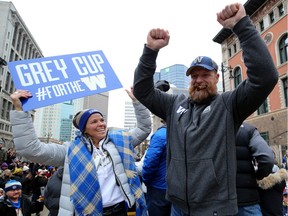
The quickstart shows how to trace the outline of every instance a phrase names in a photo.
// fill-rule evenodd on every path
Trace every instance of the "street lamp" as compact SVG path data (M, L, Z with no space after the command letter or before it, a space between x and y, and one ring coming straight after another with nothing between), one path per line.
M229 79L234 78L234 75L233 77L232 72L233 68L229 65L230 66L225 66L223 62L222 61L221 66L222 78L222 82L223 92L225 92L225 81L224 74L228 69L230 74L229 76Z

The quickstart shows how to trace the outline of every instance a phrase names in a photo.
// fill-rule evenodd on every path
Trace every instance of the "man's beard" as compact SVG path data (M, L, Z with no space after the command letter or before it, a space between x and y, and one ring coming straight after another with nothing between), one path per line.
M209 98L217 94L217 86L216 84L208 83L210 84L205 84L195 85L191 84L189 88L189 94L192 100L196 102L200 102L204 101Z

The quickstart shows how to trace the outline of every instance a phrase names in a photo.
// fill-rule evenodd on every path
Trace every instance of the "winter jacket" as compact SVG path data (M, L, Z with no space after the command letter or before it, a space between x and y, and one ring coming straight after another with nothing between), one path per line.
M168 94L154 89L153 76L156 69L156 60L158 52L145 46L134 76L134 96L154 114L164 120L167 124L167 199L187 214L194 215L233 215L237 213L236 177L236 151L235 140L236 134L242 122L258 108L265 100L276 84L278 79L278 74L266 45L248 17L244 16L234 27L233 31L237 35L242 48L248 77L233 91L214 96L201 103L197 103L183 94L177 95Z
M44 204L47 208L49 211L49 216L57 216L58 214L59 209L59 205L61 189L63 174L63 167L59 167L55 173L50 177L44 191L44 195L45 199L44 200Z
M24 194L22 194L21 199L21 209L23 216L31 216L31 214L35 212L35 209L30 200L28 196ZM11 202L7 199L7 195L4 199L5 200L1 200L0 205L0 215L3 216L17 216L15 209L10 203Z
M74 207L70 199L70 183L69 168L67 152L70 143L68 142L61 145L52 143L48 145L39 141L35 132L31 116L28 112L12 110L10 113L10 119L12 127L13 138L16 150L18 153L31 161L58 167L64 165L63 178L61 189L59 216L73 216L74 212ZM116 148L115 144L105 139L103 146L108 152L111 157L112 162L115 173L120 181L120 188L124 196L126 202L129 207L132 207L135 202L134 196L131 192L120 156ZM144 141L151 131L151 124L150 113L143 105L136 101L133 104L137 121L137 127L129 131L132 138L132 146L134 147L138 145L143 141Z
M283 207L283 191L286 185L286 181L288 181L288 174L287 170L282 168L283 169L279 169L274 173L269 174L269 175L261 180L258 181L259 189L260 203L261 209L263 216L278 216L282 215Z
M259 180L269 175L272 171L274 163L274 157L273 150L271 149L255 127L247 123L243 123L240 127L237 133L236 140L237 166L237 175L236 179L237 195L238 206L246 206L260 203L260 196L259 198L257 179ZM256 172L252 163L255 160L257 163L257 170Z
M142 170L142 177L143 181L147 187L153 187L159 189L166 190L167 186L166 185L166 146L167 141L166 140L166 125L165 125L161 127L152 135L150 142L150 144L144 159L144 162Z

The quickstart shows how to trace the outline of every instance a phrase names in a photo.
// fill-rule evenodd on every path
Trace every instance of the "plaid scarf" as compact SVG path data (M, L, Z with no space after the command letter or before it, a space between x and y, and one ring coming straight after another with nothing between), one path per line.
M135 165L134 156L133 158L134 149L131 144L131 135L130 137L127 131L119 130L113 130L109 135L109 140L115 144L122 160L124 166L125 172L128 178L128 182L136 200L136 215L139 216L146 216L147 214L146 204L144 194L141 187L140 179L138 176Z
M69 167L70 175L70 180L71 184L70 189L70 197L75 207L77 214L81 216L87 215L88 216L102 215L102 199L100 189L100 187L97 176L97 171L91 153L88 149L89 147L87 146L88 142L86 140L82 135L78 133L75 139L71 144L68 150Z
M76 212L81 216L88 215L86 216L102 215L103 208L99 182L97 176L97 171L86 139L78 132L76 137L69 147L68 152L69 166L71 187L71 199L75 207ZM133 154L134 149L131 144L131 137L127 132L120 130L115 130L109 133L108 137L111 142L114 143L121 157L131 190L135 197L136 201L136 216L147 216L147 212L145 198L142 190L140 181L135 166Z

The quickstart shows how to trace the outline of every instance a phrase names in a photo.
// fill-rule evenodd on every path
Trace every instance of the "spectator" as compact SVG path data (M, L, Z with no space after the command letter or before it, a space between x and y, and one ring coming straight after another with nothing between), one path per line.
M14 176L11 171L10 169L5 169L7 170L4 170L0 177L0 188L4 188L3 189L5 188L5 184L10 180L16 180L20 182L21 180L21 178L17 176Z
M32 202L35 203L36 207L36 215L40 215L40 212L43 211L44 205L44 190L47 184L48 180L48 178L46 174L47 173L45 170L39 169L37 174L34 178L33 183L33 189L32 194L33 192L32 198Z
M44 203L46 207L49 211L49 215L47 216L58 216L60 197L61 187L63 175L63 167L59 167L49 179L47 184L45 188L44 195Z
M25 216L30 216L33 212L33 207L31 202L27 196L21 193L22 186L20 182L15 180L9 180L5 185L5 195L4 199L0 203L0 215L3 216L20 216L18 215Z
M235 142L236 134L242 122L254 112L265 100L278 82L278 73L267 47L253 23L246 14L244 6L238 2L226 6L217 16L217 20L224 28L231 29L238 38L242 49L244 62L247 67L247 78L232 91L221 94L217 94L217 83L219 79L218 66L211 58L204 56L197 57L191 64L186 73L191 79L188 98L183 94L168 94L154 89L153 78L156 68L156 59L160 49L168 45L170 36L168 31L160 28L150 30L147 36L147 41L134 75L134 93L137 99L153 113L162 119L167 123L167 190L166 197L172 204L171 215L237 215L236 170L236 149Z
M34 186L34 177L30 171L29 167L27 166L23 166L22 184L22 193L27 195L32 201L32 197Z
M263 216L277 216L282 214L283 210L283 189L284 191L286 185L286 181L288 181L288 175L287 170L283 168L279 170L279 167L274 164L274 166L271 173L266 177L260 180L258 180L259 189L260 201L261 209Z
M23 175L23 171L22 168L15 167L15 168L12 173L13 175L19 177L18 179L22 184L22 180L21 180Z
M288 150L286 150L286 154L283 156L282 161L282 167L286 169L287 171L287 164L288 166L287 162Z
M7 152L7 153L6 159L7 157L6 161L8 165L9 164L13 163L13 161L16 157L16 153L13 148L9 148Z
M136 172L133 155L134 151L134 147L143 142L150 133L151 129L151 123L149 111L141 104L137 101L132 92L126 90L132 100L137 120L137 127L129 131L112 129L109 132L103 115L99 110L91 109L78 112L73 119L73 125L79 130L74 141L65 143L62 145L51 143L49 145L40 142L37 138L32 121L31 116L28 112L24 112L22 108L21 98L29 98L32 96L30 92L23 90L19 90L10 95L15 109L10 112L10 119L12 127L13 140L18 153L28 159L32 161L53 166L64 166L64 173L63 177L60 201L59 215L104 215L127 214L127 207L130 208L136 203L136 215L146 215L146 205L139 178Z
M237 191L238 212L237 216L262 216L260 204L260 199L258 191L257 179L260 180L267 176L271 173L274 163L274 154L272 149L271 149L255 127L247 123L243 123L240 127L237 133L236 138L237 169L236 183ZM255 171L252 161L255 161L257 163L257 167Z
M288 216L288 204L287 191L286 186L283 191L283 216Z
M2 202L3 201L5 196L5 192L3 188L0 188L0 202Z
M6 161L7 159L7 155L5 149L3 149L3 145L4 144L0 143L0 164Z
M142 173L143 167L145 156L147 152L147 149L146 149L141 159L139 160L141 161L135 161L136 169L138 174L140 178L142 190L143 190L145 198L146 198L147 190L147 188L145 184L142 179Z
M28 174L30 171L29 167L25 165L24 165L22 169L23 174Z
M150 141L150 145L145 156L142 172L142 178L147 188L147 192L146 197L147 207L149 215L165 216L170 215L171 211L171 202L165 199L167 185L166 184L166 133L166 126L164 121L164 124L158 128L156 132L152 136Z
M4 170L8 169L8 164L5 162L2 163L0 168L1 168L0 174L3 173Z
M162 125L158 128L156 132L151 136L149 148L147 150L145 155L144 162L142 170L142 178L147 188L146 199L147 207L149 215L165 216L170 215L171 211L171 202L165 199L167 185L166 184L166 150L167 152L166 145L167 142L166 137L166 130L167 130L165 122L161 120ZM155 88L160 90L166 92L170 89L169 83L165 80L161 80L155 83Z

